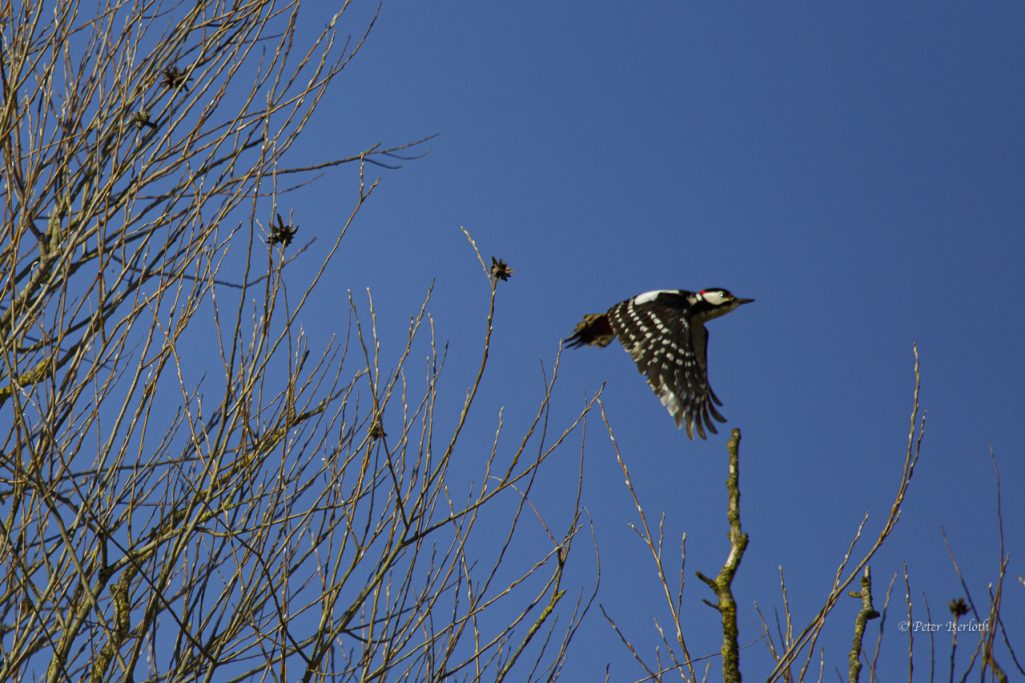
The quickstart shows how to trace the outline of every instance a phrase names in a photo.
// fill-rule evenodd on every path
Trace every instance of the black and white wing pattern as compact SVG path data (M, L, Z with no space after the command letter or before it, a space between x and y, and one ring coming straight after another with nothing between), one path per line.
M702 439L706 438L706 428L714 434L718 433L713 421L726 422L715 406L723 405L709 385L707 377L707 331L701 321L688 321L689 293L684 291L661 291L646 293L622 302L611 308L607 314L613 330L678 426L685 424L688 437L692 439L695 428Z

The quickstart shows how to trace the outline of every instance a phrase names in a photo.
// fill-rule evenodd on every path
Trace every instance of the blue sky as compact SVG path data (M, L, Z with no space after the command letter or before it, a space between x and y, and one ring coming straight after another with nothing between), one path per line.
M912 344L919 344L928 423L922 457L898 530L872 564L879 602L892 575L908 562L917 612L927 599L937 621L946 621L945 602L962 593L942 542L945 529L977 603L998 569L991 447L1002 472L1005 531L1013 578L1025 572L1017 556L1025 543L1025 464L1025 379L1022 266L1025 255L1025 7L1012 3L739 4L735 3L426 3L388 1L365 49L321 107L299 154L348 153L378 141L394 145L437 132L429 156L383 175L381 186L349 234L321 295L342 301L345 291L372 288L383 333L397 349L427 287L436 279L433 309L439 336L452 342L448 377L456 403L475 366L486 297L481 273L458 227L470 229L485 255L502 256L516 271L500 293L493 360L470 437L488 445L500 405L512 434L525 427L539 395L540 371L581 316L648 289L724 287L758 302L711 324L710 376L732 426L742 427L743 516L752 541L736 583L743 643L757 638L754 601L768 614L780 607L777 566L784 566L798 624L810 620L861 517L869 512L868 534L876 533L894 496L906 441L913 384ZM620 348L570 350L563 356L553 418L565 422L605 380L605 405L649 514L665 512L668 538L689 534L685 621L693 625L692 653L717 650L716 615L699 601L709 596L692 571L716 572L725 554L725 435L692 444L673 424ZM665 619L649 559L627 526L635 517L607 437L595 419L588 426L584 495L602 551L602 583L598 600L649 654L657 642L651 618ZM609 665L612 680L635 680L639 670L596 611L580 631L565 679L596 681ZM306 232L338 224L340 193L351 191L344 171L297 195L294 218ZM840 604L825 643L827 668L844 668L856 604ZM555 511L575 487L576 462L555 463L538 494ZM1007 586L1005 617L1011 635L1025 638L1021 583ZM883 661L897 668L905 646L892 615L884 639ZM744 650L745 670L757 677L769 662L761 643ZM582 590L593 580L593 560L583 551L572 570ZM342 29L359 35L370 7L355 7Z

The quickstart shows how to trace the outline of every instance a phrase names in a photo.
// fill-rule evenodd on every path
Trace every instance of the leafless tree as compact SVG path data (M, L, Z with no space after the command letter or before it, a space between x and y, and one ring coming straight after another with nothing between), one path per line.
M539 383L538 409L520 437L499 441L501 418L490 444L467 441L465 428L487 367L498 289L510 271L497 261L488 269L471 239L489 296L479 363L453 419L437 408L453 402L438 386L446 358L429 313L430 290L405 331L398 356L385 356L371 295L351 296L336 338L319 343L303 334L302 323L344 237L378 185L365 172L416 156L415 145L354 145L335 156L292 165L290 153L337 76L352 65L377 18L371 15L348 40L350 2L322 20L315 36L300 30L299 0L178 3L141 0L90 7L83 3L0 3L0 144L3 161L0 258L0 564L0 681L42 677L52 680L355 680L528 679L556 677L588 601L587 593L562 584L563 567L581 526L579 491L556 522L531 506L532 486L550 455L566 445L595 400L568 424L550 428L547 415L559 361ZM340 220L318 236L328 243L313 251L285 202L291 190L348 165L349 193L338 193Z
M740 568L748 538L741 528L739 460L740 430L735 429L727 445L726 507L728 554L715 579L696 571L697 577L711 589L714 600L704 601L721 614L722 646L719 653L692 652L682 616L689 609L684 596L687 533L681 534L678 578L669 569L664 513L654 525L629 474L627 459L603 410L602 418L624 477L625 487L636 508L637 520L634 528L655 569L660 594L664 599L664 616L654 618L655 631L650 642L641 635L624 633L615 616L601 607L602 615L639 667L640 681L684 680L689 681L708 680L713 668L720 669L723 682L735 683L741 680L741 651L760 642L768 648L775 668L762 674L770 681L824 680L826 655L819 645L827 624L844 619L843 597L857 598L858 609L852 610L853 638L849 652L846 678L852 683L861 680L892 680L896 674L881 669L879 657L887 627L899 639L906 639L906 680L936 680L938 668L937 631L949 637L949 680L963 680L976 672L985 680L1008 681L1007 670L1025 673L1001 614L1004 586L1009 559L1004 547L999 478L995 456L997 520L1000 554L995 584L989 585L987 607L978 607L951 551L951 562L966 595L949 604L950 619L928 612L924 617L915 615L907 564L903 568L906 610L903 622L887 618L896 574L890 582L880 609L876 609L870 564L880 548L893 538L918 463L926 422L919 406L920 376L918 350L914 348L914 390L908 438L894 499L870 545L862 542L868 515L863 518L838 565L830 589L805 627L795 634L793 613L782 567L780 573L782 612L772 629L756 603L753 608L760 621L760 635L744 643L739 636L737 611L745 611L732 594L732 580ZM929 625L928 679L921 673L923 656L918 658L919 673L915 674L915 623ZM868 623L875 619L880 624L871 654L864 646ZM959 634L973 646L966 662L957 658ZM859 590L848 591L857 580Z
M555 519L531 497L553 453L567 453L598 398L597 393L564 425L548 424L559 359L539 374L537 410L515 438L473 407L489 365L493 325L511 268L497 258L487 264L469 234L468 268L477 259L488 301L481 320L480 360L455 397L442 390L447 349L430 316L431 289L400 333L380 327L370 291L350 296L333 339L313 341L303 331L345 237L378 185L367 173L418 157L420 144L360 144L340 134L326 158L293 160L296 145L342 70L352 68L377 19L371 6L361 24L346 1L310 35L298 0L179 3L111 1L95 9L79 2L0 2L0 224L0 579L0 679L96 680L537 680L558 678L595 588L567 585L563 570L582 529L581 481ZM705 678L719 656L724 680L740 680L742 644L737 617L748 609L731 594L748 538L741 528L739 430L729 442L726 507L729 549L717 577L701 575L722 618L721 653L691 653L682 620L685 535L681 535L678 585L671 579L663 518L651 525L611 427L602 415L639 517L638 535L655 566L668 617L658 619L654 654L605 615L649 680ZM758 634L776 663L771 680L803 680L824 675L819 638L857 580L848 680L878 679L878 652L895 580L877 609L869 563L896 526L922 446L917 387L908 443L894 501L873 541L864 548L859 527L818 610L796 630L781 572L783 622ZM990 628L950 640L949 670L1001 679L1023 670L1001 618L1008 560L1002 542L998 576L985 603L969 592L949 605L953 621L972 619ZM347 190L336 192L340 220L318 230L316 250L287 199L324 175ZM907 623L913 619L910 570L903 568ZM935 637L929 634L930 680L941 666ZM881 624L872 656L863 647L869 623ZM915 660L915 632L907 631L908 680Z

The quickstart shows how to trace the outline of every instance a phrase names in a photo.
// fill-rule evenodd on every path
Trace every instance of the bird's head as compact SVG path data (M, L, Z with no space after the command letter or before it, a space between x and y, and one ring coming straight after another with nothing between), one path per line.
M753 302L755 299L735 297L729 290L718 288L700 290L695 296L695 305L700 311L699 315L704 320L708 320L722 316L742 305Z

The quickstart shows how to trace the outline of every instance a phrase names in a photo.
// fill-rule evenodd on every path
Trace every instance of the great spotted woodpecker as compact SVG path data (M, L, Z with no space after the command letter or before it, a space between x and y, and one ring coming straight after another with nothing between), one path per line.
M706 289L696 292L681 290L658 290L646 292L616 304L605 313L585 315L566 342L568 347L587 345L605 347L617 336L679 427L685 423L688 436L692 440L695 428L702 439L706 438L705 428L717 434L713 419L726 422L715 406L723 405L709 385L707 373L707 352L708 334L704 324L754 300L736 297L725 289Z

